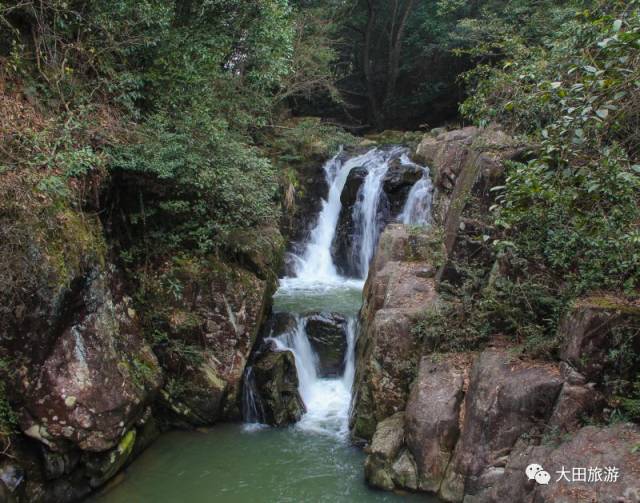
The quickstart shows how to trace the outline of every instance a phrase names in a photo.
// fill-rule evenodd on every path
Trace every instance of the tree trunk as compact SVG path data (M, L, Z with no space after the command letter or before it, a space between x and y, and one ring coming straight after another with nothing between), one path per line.
M369 116L372 123L378 129L382 129L383 121L373 73L371 57L372 43L376 20L376 12L374 4L374 0L367 0L368 10L367 24L364 36L363 57L363 69L365 77L368 98L370 106Z
M386 105L392 101L395 94L397 82L399 76L400 60L402 53L402 46L407 22L409 14L413 6L414 0L407 0L402 11L396 27L396 21L394 18L390 35L390 45L388 60L387 82L384 103Z

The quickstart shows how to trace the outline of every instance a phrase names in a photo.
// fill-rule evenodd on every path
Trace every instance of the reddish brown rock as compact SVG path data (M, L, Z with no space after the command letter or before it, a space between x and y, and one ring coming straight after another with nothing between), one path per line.
M640 430L637 425L627 424L618 424L613 426L601 427L590 426L582 428L574 435L559 445L549 445L529 446L523 442L514 450L505 469L505 473L500 482L481 499L473 500L478 502L517 501L521 503L634 503L640 500L640 456L635 449L640 443ZM526 467L532 463L538 463L552 476L549 485L540 485L528 480L525 474ZM618 472L617 480L604 481L606 467L617 468ZM585 468L586 481L574 481L573 468ZM589 468L599 468L601 472L593 472L593 480L589 483ZM567 473L568 482L562 475L563 466ZM603 480L596 480L598 476Z
M460 434L460 422L461 408L464 397L464 386L470 360L466 355L436 355L423 357L420 363L417 379L413 384L407 405L405 419L406 443L416 462L418 469L418 485L421 490L437 493Z
M352 414L350 423L354 437L368 439L373 436L378 422L405 408L410 384L414 376L420 352L420 342L412 329L418 317L435 303L436 297L434 278L424 272L428 261L415 259L426 257L433 247L439 250L439 244L420 240L410 235L403 225L390 225L383 233L364 289L364 302L361 312L361 331L356 347L357 361ZM413 246L420 241L421 255Z
M140 416L146 404L161 385L161 373L156 358L148 345L143 342L130 299L112 292L111 277L94 269L78 297L71 323L62 330L54 345L51 353L42 366L38 377L26 395L21 426L26 434L39 440L55 450L68 443L75 445L84 450L99 452L114 447L127 430Z
M504 466L510 452L522 434L534 432L536 427L546 422L551 414L562 385L559 371L555 365L521 361L509 355L508 351L491 349L483 352L474 365L469 378L470 382L464 405L464 417L461 428L461 435L440 490L440 496L447 501L461 501L464 497L481 493L496 483L504 474Z

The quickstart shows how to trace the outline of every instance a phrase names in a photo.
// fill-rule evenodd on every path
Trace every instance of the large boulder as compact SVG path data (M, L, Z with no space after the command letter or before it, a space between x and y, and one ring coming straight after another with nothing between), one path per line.
M411 387L405 410L377 423L365 467L365 476L371 485L388 490L397 489L417 490L437 494L445 501L483 503L507 500L493 497L494 491L511 483L504 480L505 468L524 446L551 445L581 431L584 421L598 406L599 396L578 372L562 365L523 360L510 355L511 349L496 341L495 346L477 355L470 353L433 354L421 358L417 377Z
M523 503L581 503L586 502L609 503L632 503L640 500L640 457L636 451L640 441L640 430L637 425L620 423L615 425L603 427L589 426L582 428L574 435L558 444L529 445L525 442L519 442L504 469L504 476L483 498L469 499L475 503L490 503L498 501L515 501ZM551 476L550 484L542 485L527 479L525 468L532 463L540 464Z
M345 358L347 347L347 340L348 322L345 317L337 313L311 313L305 315L305 331L312 347L318 357L318 372L321 377L337 377L343 374L345 365Z
M598 297L592 296L576 301L560 323L558 334L561 344L561 358L572 365L589 380L600 382L607 380L622 379L633 382L638 371L637 367L633 361L616 357L611 350L622 346L628 354L640 354L640 336L637 329L640 323L640 307L613 296L602 295ZM625 366L625 360L629 362Z
M410 454L404 448L404 413L400 412L378 423L370 445L367 450L368 455L365 461L365 478L368 484L379 489L392 490L398 485L404 487L416 489L416 468Z
M455 185L457 177L462 170L469 156L469 149L475 137L480 133L476 127L467 127L462 129L442 133L435 137L431 135L426 135L418 146L414 155L415 159L433 170L435 184L442 189L451 190Z
M446 474L440 488L440 495L447 501L461 501L468 495L478 495L493 485L505 474L500 460L506 460L510 451L522 435L531 433L549 420L563 383L556 365L540 363L533 364L513 358L506 350L490 349L481 354L471 370L469 387L465 401L460 437L451 460L446 467Z
M452 355L426 356L421 359L417 378L412 387L406 410L406 443L416 462L418 471L418 486L421 490L437 493L439 489L460 434L460 417L470 360L467 355Z
M30 198L24 199L24 194L33 194L32 186L22 186L16 181L6 181L3 176L0 180L0 308L0 358L9 363L10 372L4 373L10 398L19 401L38 378L40 366L49 355L57 341L60 331L69 325L69 315L73 313L72 301L79 296L88 274L96 270L104 270L106 245L102 236L99 220L88 215L82 215L43 196L36 202Z
M228 390L227 383L220 375L220 364L214 352L207 349L190 348L183 354L163 349L157 350L160 355L160 360L167 374L167 379L161 392L159 402L166 414L163 414L165 421L176 427L185 428L209 425L222 417L225 397Z
M294 355L289 351L268 351L259 356L252 367L254 389L258 396L262 418L265 423L275 426L284 426L298 421L306 410L298 391L298 380Z
M89 275L72 304L74 309L67 324L62 327L49 356L42 364L37 378L24 396L24 408L20 423L24 432L55 450L64 450L68 443L86 451L100 452L114 447L142 413L145 405L161 385L161 372L155 355L143 340L130 299L114 291L113 278L108 274L95 269Z
M495 232L489 209L495 202L496 192L491 190L494 186L503 184L505 161L521 159L528 148L505 133L497 125L483 129L469 127L440 134L436 137L426 135L413 156L429 167L433 177L435 189L433 204L433 222L443 228L447 259L438 272L438 280L457 286L462 284L466 276L465 269L490 270L495 260L490 242Z
M347 210L351 209L357 200L358 194L363 183L368 173L368 169L363 166L358 166L353 168L352 168L348 175L342 192L340 196L340 199L342 207Z
M169 421L180 426L187 424L198 426L211 424L220 419L235 419L240 417L240 391L245 366L257 339L260 327L270 307L270 298L276 283L271 280L264 280L246 269L225 263L215 258L179 257L161 268L147 280L147 330L166 335L154 348L168 376L162 394Z

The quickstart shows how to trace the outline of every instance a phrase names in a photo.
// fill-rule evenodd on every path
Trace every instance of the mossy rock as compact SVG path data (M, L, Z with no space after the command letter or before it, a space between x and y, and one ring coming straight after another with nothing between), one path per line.
M131 429L122 438L117 447L105 454L87 456L86 463L87 469L91 477L89 483L94 488L99 487L115 475L124 465L132 453L135 445L136 437L136 429Z

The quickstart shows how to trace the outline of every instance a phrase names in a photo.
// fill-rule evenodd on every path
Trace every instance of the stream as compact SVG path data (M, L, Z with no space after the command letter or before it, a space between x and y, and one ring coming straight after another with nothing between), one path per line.
M277 350L291 350L295 357L300 394L308 410L295 425L280 429L267 427L245 410L245 423L218 425L206 431L167 433L148 448L109 488L91 500L99 503L239 502L383 502L438 501L425 495L388 493L368 489L363 474L365 453L350 443L348 425L351 391L355 370L355 347L357 335L357 314L362 302L362 289L380 232L378 209L382 181L393 158L410 164L405 148L395 147L390 149L373 149L366 153L346 159L338 155L326 163L324 168L329 190L303 253L294 257L294 275L282 278L274 298L274 312L286 312L296 316L295 328L272 338ZM338 313L347 319L347 341L343 375L332 378L318 376L318 359L305 332L305 314L314 312ZM340 197L349 173L353 167L364 167L368 170L352 212L356 230L352 258L357 278L345 278L340 275L332 257L332 246L341 209ZM423 225L429 222L432 189L426 168L425 176L414 185L398 218L403 223Z

